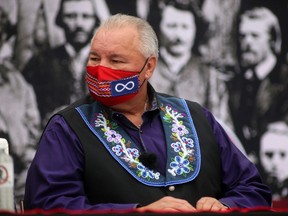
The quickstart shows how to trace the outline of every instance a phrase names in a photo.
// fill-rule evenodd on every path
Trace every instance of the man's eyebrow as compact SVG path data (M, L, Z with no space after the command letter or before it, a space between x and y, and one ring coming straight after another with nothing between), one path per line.
M90 53L88 54L93 55L97 55L97 52L95 51L90 51Z
M107 57L112 58L119 58L124 60L128 58L124 55L115 53L109 53L108 52ZM89 54L89 55L98 56L98 53L96 52L97 51L91 50Z
M117 54L113 53L110 55L108 55L112 58L124 58L124 56L122 55Z

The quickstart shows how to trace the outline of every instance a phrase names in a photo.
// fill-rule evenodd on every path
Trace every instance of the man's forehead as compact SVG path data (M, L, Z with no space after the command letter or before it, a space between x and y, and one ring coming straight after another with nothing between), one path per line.
M274 131L269 131L263 135L260 144L261 142L261 148L262 150L277 151L283 151L288 152L288 134L279 134L272 132Z
M263 20L257 19L244 18L240 24L240 30L248 30L256 32L267 32L269 31L269 27L267 23L262 21Z
M192 22L194 18L194 14L191 12L178 9L171 6L167 6L163 11L162 21L169 22L175 22L180 21L184 22L184 21L188 22Z
M131 53L135 53L137 50L137 46L135 45L136 46L131 45L134 43L129 44L127 43L125 44L117 42L117 40L110 40L110 38L109 37L99 38L95 37L95 39L93 40L90 53L96 55L101 56L99 55L104 55L107 57L112 58L121 57L130 56ZM107 40L104 39L107 38Z
M68 1L64 2L63 7L63 12L66 13L72 12L77 13L82 13L83 11L88 12L92 12L93 14L93 3L89 0L82 0L78 1L72 0L73 1Z

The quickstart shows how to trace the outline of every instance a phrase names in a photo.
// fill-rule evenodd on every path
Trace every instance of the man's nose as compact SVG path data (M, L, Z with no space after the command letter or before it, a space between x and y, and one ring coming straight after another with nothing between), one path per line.
M82 14L78 14L76 17L75 21L75 25L78 26L82 26L83 24L84 18L83 20L83 15Z
M101 59L100 61L99 59L98 66L102 66L110 68L112 67L110 63L109 64L109 60L105 59Z
M251 45L252 44L254 40L252 36L250 35L246 35L243 40L243 42L247 45Z

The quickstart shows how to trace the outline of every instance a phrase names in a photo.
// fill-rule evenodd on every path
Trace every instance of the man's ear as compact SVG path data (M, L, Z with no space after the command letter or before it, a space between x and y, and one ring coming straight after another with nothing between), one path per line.
M153 56L150 56L148 62L147 61L147 65L146 69L147 68L145 72L145 79L149 80L151 76L152 76L157 64L157 57Z

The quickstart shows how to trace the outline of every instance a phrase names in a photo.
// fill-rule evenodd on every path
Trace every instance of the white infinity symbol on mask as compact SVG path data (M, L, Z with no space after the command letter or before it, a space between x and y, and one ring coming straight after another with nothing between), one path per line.
M115 87L116 92L121 92L126 89L127 90L131 90L133 89L135 85L133 81L130 81L125 84L121 83L116 84ZM119 88L120 87L122 88Z

